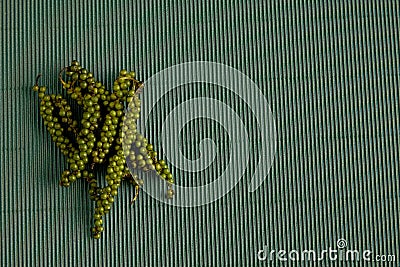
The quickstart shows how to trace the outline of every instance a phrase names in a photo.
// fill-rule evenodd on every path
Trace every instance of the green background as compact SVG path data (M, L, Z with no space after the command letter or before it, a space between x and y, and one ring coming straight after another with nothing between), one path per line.
M255 266L280 265L279 261L263 262L257 260L257 252L265 246L270 250L334 249L339 238L347 239L349 249L370 250L377 254L395 254L400 259L399 232L399 77L399 1L224 1L220 2L188 1L16 1L1 1L0 72L0 238L0 265L5 266ZM257 162L257 128L253 121L256 114L250 114L240 101L230 102L246 123L251 137L253 152L248 169L238 185L223 198L211 204L195 208L179 208L166 205L142 193L133 207L128 206L134 190L125 183L105 224L105 234L99 242L89 236L92 210L85 183L77 182L67 189L57 186L61 171L66 167L65 160L50 139L39 116L38 101L31 88L38 73L42 73L41 83L55 90L61 89L56 78L58 70L76 58L101 80L110 85L121 68L135 70L142 81L165 68L179 63L202 60L224 63L248 75L262 90L276 119L278 138L276 157L268 177L257 191L249 194L247 186ZM205 184L215 179L226 167L229 150L223 149L228 135L217 123L199 120L188 124L183 142L179 149L190 158L197 158L196 142L205 137L213 138L221 146L219 161L201 175L185 173L172 167L177 183L186 185ZM158 145L157 133L165 114L166 110L152 113L154 123L150 140ZM181 89L188 92L187 97L201 90L214 89L209 85L190 85ZM208 135L196 136L196 123L210 123ZM177 100L165 95L160 104L161 109L171 109ZM343 265L343 263L324 261L323 265ZM307 262L289 264L295 266L308 266ZM224 96L224 88L213 88L219 92ZM233 100L227 92L224 100Z

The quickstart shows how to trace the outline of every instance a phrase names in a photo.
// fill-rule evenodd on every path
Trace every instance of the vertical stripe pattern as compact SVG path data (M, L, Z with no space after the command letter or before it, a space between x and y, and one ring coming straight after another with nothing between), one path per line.
M399 207L400 75L399 22L400 14L399 1L390 0L316 1L184 1L84 1L41 1L3 0L0 4L1 17L0 52L0 266L280 266L278 259L268 262L257 259L258 250L294 250L336 248L337 239L346 239L348 249L369 250L376 254L397 254L397 265L400 258ZM223 198L208 205L195 208L178 208L163 204L145 194L141 194L133 207L128 206L135 189L124 184L109 215L105 218L105 233L100 241L93 240L89 235L94 204L88 199L86 183L79 181L67 189L58 187L58 179L66 165L65 160L52 142L39 116L38 101L31 88L38 73L43 75L40 81L54 92L60 89L57 79L58 70L76 58L109 87L120 69L126 68L137 72L139 79L145 80L161 70L179 63L201 60L223 63L239 70L248 76L259 86L269 103L276 120L278 139L275 160L267 178L259 189L253 193L247 192L251 176L258 163L258 136L256 117L241 99L225 90L208 84L197 84L182 86L163 98L152 114L148 136L157 146L163 120L176 105L196 96L209 96L224 102L237 112L249 130L252 152L247 170L237 186ZM205 171L199 174L184 172L172 166L177 183L188 186L210 183L221 173L229 162L229 134L216 122L200 119L188 123L181 133L181 144L164 144L179 149L191 160L200 156L196 146L202 138L213 138L219 149L214 163ZM289 262L289 266L310 266L308 262ZM342 266L341 261L325 262L329 266ZM364 262L350 262L347 266L360 266Z

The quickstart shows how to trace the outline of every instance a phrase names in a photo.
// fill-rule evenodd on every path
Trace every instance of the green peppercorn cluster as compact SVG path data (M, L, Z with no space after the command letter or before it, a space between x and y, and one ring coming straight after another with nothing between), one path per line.
M46 86L39 86L37 81L33 90L38 92L40 100L40 114L53 140L67 158L69 168L61 173L60 185L67 187L80 178L89 183L89 196L95 203L94 216L93 237L99 239L104 230L103 223L103 216L109 212L123 180L131 182L135 187L137 192L144 182L137 174L131 175L129 167L144 171L155 170L161 178L165 180L171 185L174 181L166 162L157 158L157 153L148 141L137 129L137 121L140 115L140 101L139 97L143 84L135 79L135 73L122 70L114 82L112 90L107 90L105 86L94 78L93 74L81 66L76 60L60 72L60 80L70 99L76 102L81 109L81 118L77 118L66 98L59 94L46 94ZM99 178L94 171L102 166L106 169L105 186L101 187ZM172 197L174 193L170 187L167 192L167 197ZM62 79L62 74L65 70L66 79Z
M147 139L137 131L137 126L136 122L140 115L140 100L138 94L134 94L129 102L129 107L125 117L122 134L123 138L123 148L124 154L128 161L128 166L134 169L140 169L144 171L154 170L164 179L173 184L173 177L168 168L165 161L157 159L157 153L154 149L152 144L149 144Z

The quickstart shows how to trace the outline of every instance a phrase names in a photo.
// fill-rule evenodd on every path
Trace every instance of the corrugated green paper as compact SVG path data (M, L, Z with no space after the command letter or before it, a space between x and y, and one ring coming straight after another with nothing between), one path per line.
M384 0L358 1L163 1L39 1L5 0L0 3L1 21L0 50L0 266L253 266L282 265L278 259L262 261L256 256L260 250L293 250L337 248L338 239L346 239L347 249L370 250L375 254L396 254L398 261L385 264L397 267L400 259L399 208L399 144L400 140L399 61L399 1ZM127 184L123 185L111 212L106 218L103 238L99 242L89 237L93 204L88 198L86 182L79 181L68 188L59 187L58 180L66 165L65 159L52 142L39 115L38 99L31 89L37 74L42 73L41 82L55 92L61 88L57 80L57 72L76 58L107 85L111 85L119 70L125 68L136 71L139 79L144 81L159 71L179 63L201 60L223 63L242 72L253 80L264 94L275 117L278 141L275 159L266 180L257 191L250 193L247 188L259 159L259 133L255 114L235 95L222 88L208 84L193 84L182 86L162 98L151 115L151 123L145 131L157 148L161 143L159 133L164 119L173 108L189 98L201 95L218 99L237 112L248 130L251 153L248 167L239 183L224 197L208 205L194 208L182 208L165 205L142 192L133 207L129 205L135 189ZM214 163L200 175L171 167L178 184L189 186L206 184L215 180L230 162L229 135L216 121L198 119L188 123L182 131L181 144L168 144L191 160L199 157L198 143L205 138L213 139L219 149ZM350 262L330 261L326 259L318 266L364 266L366 262ZM287 266L312 266L310 262L287 261Z

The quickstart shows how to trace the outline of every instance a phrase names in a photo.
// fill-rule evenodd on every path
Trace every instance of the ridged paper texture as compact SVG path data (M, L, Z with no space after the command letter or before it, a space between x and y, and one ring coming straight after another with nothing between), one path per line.
M377 254L397 254L397 261L386 266L397 266L400 259L399 232L399 143L400 139L399 120L399 65L399 1L382 0L358 1L143 1L17 1L5 0L1 2L0 69L0 266L281 266L279 260L261 261L256 256L260 250L324 249L336 246L339 239L346 239L348 249L370 250ZM163 69L180 63L196 61L218 62L237 69L255 82L267 100L275 119L277 134L277 148L273 164L265 180L255 192L248 191L251 176L258 164L260 132L257 128L257 115L236 95L213 84L193 84L182 86L163 97L151 114L146 136L161 150L159 132L168 113L183 101L200 95L217 99L229 105L243 120L249 135L250 161L240 182L221 199L205 206L186 208L169 206L142 192L134 205L129 205L135 189L124 182L110 214L105 217L105 232L99 242L90 237L93 207L87 193L88 185L80 180L67 189L58 185L61 173L66 167L66 160L52 142L39 115L38 98L31 89L37 74L42 73L41 83L49 87L51 92L61 90L57 77L58 71L76 59L109 87L120 70L124 68L136 71L138 78L144 81ZM190 159L199 157L198 142L208 137L217 144L218 152L213 164L201 174L186 172L170 166L178 184L189 186L210 183L224 171L231 157L238 161L242 155L229 155L229 135L218 122L200 119L188 123L181 133L181 144L165 143L163 149L175 147ZM320 266L364 266L365 262L325 261ZM310 262L289 262L287 266L310 266Z

